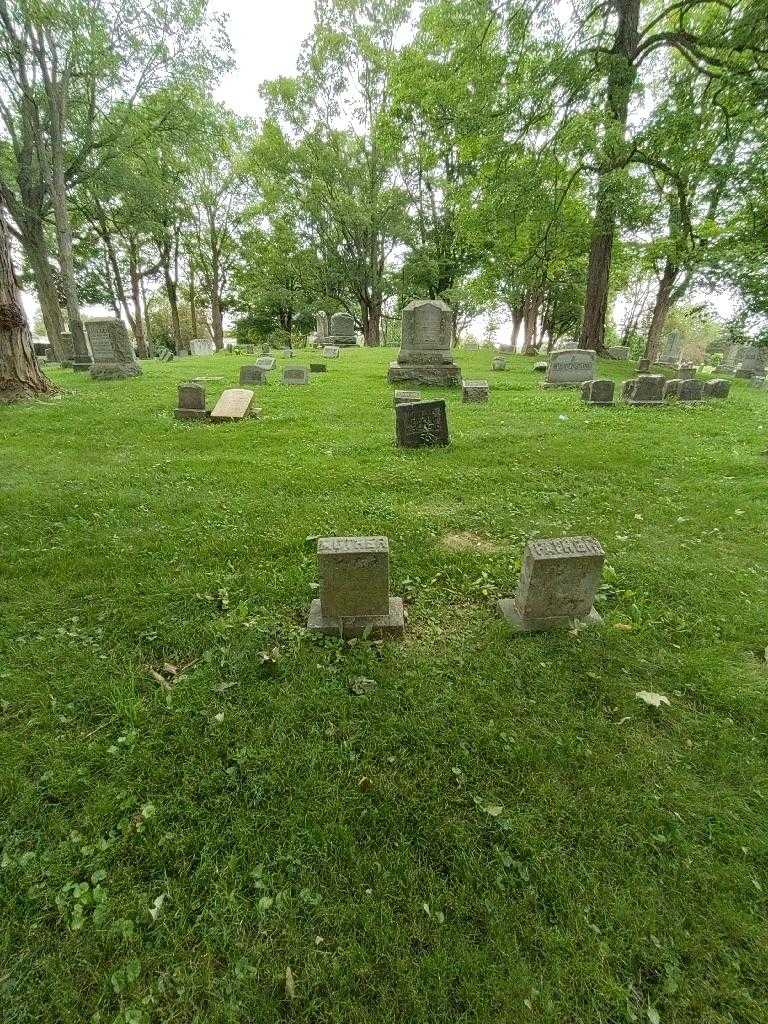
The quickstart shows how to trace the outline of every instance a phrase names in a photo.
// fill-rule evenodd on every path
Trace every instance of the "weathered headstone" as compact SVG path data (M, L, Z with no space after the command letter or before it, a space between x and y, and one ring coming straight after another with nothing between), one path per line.
M738 378L748 379L754 376L765 376L766 370L766 365L765 360L766 350L758 346L752 345L742 345L738 354L734 371L734 375Z
M325 363L310 363L309 366L310 373L323 373L327 372L327 367Z
M441 300L414 300L403 310L401 347L396 361L389 364L388 379L390 383L413 382L428 385L454 386L460 384L461 370L454 361L451 349L453 326L451 308Z
M396 421L396 440L398 447L413 448L449 445L449 440L445 400L401 403L395 407Z
M136 358L131 340L123 322L115 317L94 319L85 323L93 360L90 370L91 378L104 380L122 379L141 375L142 371Z
M275 369L276 365L276 361L275 357L269 356L263 356L256 360L254 365L263 371L270 371Z
M492 369L499 372L506 371L507 367L507 360L502 356L496 356L492 361Z
M402 599L389 597L389 543L386 537L335 537L319 539L317 543L319 586L319 598L311 603L307 629L320 633L348 637L401 635L404 630L404 613Z
M412 403L421 401L422 396L420 391L398 390L394 390L394 404L395 406L406 403Z
M480 403L489 401L489 383L485 380L462 380L462 401L465 403L480 402Z
M584 349L570 349L566 350L553 351L550 356L545 379L543 386L547 388L556 387L580 387L585 381L594 379L597 366L597 357L594 350Z
M650 360L642 356L638 361L636 369L637 369L637 372L641 374L648 373L650 369Z
M295 354L293 348L289 347L283 347L281 350L281 355L286 358L294 358Z
M237 388L225 390L214 407L210 415L210 419L215 422L237 422L257 411L252 408L254 392L248 389Z
M263 384L267 383L267 371L263 369L256 364L247 364L240 368L239 382L241 386L248 384Z
M556 342L555 342L552 348L551 352L568 351L572 350L577 347L572 339L562 339Z
M548 368L548 363L544 362L538 362L533 365L533 371L539 373L546 373Z
M209 416L206 406L206 392L204 386L193 383L185 383L178 386L178 406L174 411L174 418L182 420L206 420Z
M215 354L216 349L214 342L210 339L193 339L189 341L189 351L192 356L207 356Z
M606 553L598 541L589 537L568 537L529 541L525 549L522 569L514 597L500 601L498 606L505 619L516 633L530 632L567 627L573 620L588 626L602 621L594 606L594 598L600 583Z
M316 314L316 329L315 334L317 343L322 343L329 333L329 327L328 314L324 311L318 311Z
M271 346L267 343L263 343L261 347L261 351L263 356L271 356Z
M759 389L764 389L766 386L766 377L762 376L753 376L751 379L752 387Z
M695 366L688 364L681 364L677 369L676 378L680 380L688 380L695 379L696 375L696 370Z
M323 347L322 352L323 357L327 359L334 359L339 357L340 350L338 346L334 345L327 345Z
M162 348L158 350L157 358L160 362L165 363L172 361L174 358L174 354L167 348Z
M348 312L337 312L331 316L329 324L329 329L326 341L335 346L348 347L355 346L357 342L354 319Z
M607 357L616 360L628 360L630 356L630 350L628 346L612 346L607 349Z
M728 397L730 389L730 380L719 378L714 378L703 382L703 398L711 398L724 399Z
M60 366L67 367L71 366L75 358L75 353L72 333L67 331L62 331L59 336L60 340L59 346L60 354Z
M296 365L285 367L283 371L283 383L289 385L305 385L309 384L309 367Z
M594 405L614 405L614 394L615 382L609 379L596 379L585 382L582 386L581 393L583 401L587 404Z
M622 396L625 402L634 405L663 405L663 389L667 379L662 375L645 374L624 382L622 389Z
M664 399L671 398L675 398L683 402L700 401L703 397L703 387L702 382L694 379L676 378L665 382L663 390L663 395Z
M673 329L663 337L661 354L659 356L657 362L663 366L672 367L677 367L680 361L683 346L682 337L679 331Z

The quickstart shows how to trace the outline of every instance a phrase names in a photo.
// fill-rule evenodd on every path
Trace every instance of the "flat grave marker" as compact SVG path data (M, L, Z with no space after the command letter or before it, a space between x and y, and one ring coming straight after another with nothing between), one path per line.
M257 411L252 408L255 393L249 389L235 388L225 390L214 407L210 415L211 421L220 423L240 421Z

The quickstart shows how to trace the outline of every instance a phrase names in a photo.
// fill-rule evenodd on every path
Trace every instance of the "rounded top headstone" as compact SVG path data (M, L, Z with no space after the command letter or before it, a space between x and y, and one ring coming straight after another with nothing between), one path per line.
M330 319L330 336L350 337L354 337L355 333L355 328L354 319L349 313L343 312L339 312L332 315Z
M402 344L405 349L421 348L450 349L453 329L451 307L440 299L418 299L412 301L404 308L402 318Z

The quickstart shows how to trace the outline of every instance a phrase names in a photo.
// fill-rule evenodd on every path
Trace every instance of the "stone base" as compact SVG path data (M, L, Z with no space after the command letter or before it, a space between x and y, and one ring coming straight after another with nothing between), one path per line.
M567 628L575 621L579 622L581 626L594 626L602 623L602 618L593 606L586 618L578 620L566 617L554 617L547 619L526 620L519 611L513 598L500 600L497 607L512 630L516 634L528 633Z
M626 398L624 400L624 404L634 406L664 406L664 400L633 400Z
M181 420L207 420L211 413L207 410L188 409L178 408L174 410L174 418Z
M323 617L319 598L313 601L310 608L307 626L307 630L331 636L342 636L346 638L362 637L363 635L375 637L392 636L401 636L404 631L404 611L402 599L398 597L389 597L389 613L385 615L348 617L341 620L332 620Z
M93 380L109 380L128 379L133 377L140 376L143 372L139 366L130 364L123 365L119 364L93 364L90 369L90 375Z
M613 400L605 401L601 401L585 400L583 404L590 406L598 406L609 407L614 406L615 402Z
M581 389L585 381L571 382L552 382L544 381L541 386L548 389L553 388Z
M86 372L90 370L93 364L90 360L86 362L73 360L67 365L75 372Z
M426 386L442 386L447 387L458 386L461 382L461 368L455 364L404 365L395 361L390 364L388 372L388 380L391 384L408 382L417 383Z

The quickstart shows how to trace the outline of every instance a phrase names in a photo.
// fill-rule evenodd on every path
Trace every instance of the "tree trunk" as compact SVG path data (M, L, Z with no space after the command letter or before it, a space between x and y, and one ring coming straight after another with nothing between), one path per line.
M40 237L35 239L25 234L23 239L24 251L30 266L50 347L50 354L53 360L58 361L62 358L61 337L62 326L58 292L54 271L50 264L44 235L40 224Z
M189 293L190 303L191 324L194 338L197 338L199 330L198 326L197 305L196 280L194 265L190 265L190 272Z
M672 293L675 279L677 275L677 268L667 259L662 277L659 282L652 318L649 328L645 351L645 357L654 363L658 358L661 338L666 319L674 301Z
M151 330L151 322L147 299L144 276L140 273L139 281L141 294L141 298L144 314L144 329L147 348L148 352L152 353L154 349Z
M133 307L133 315L131 324L135 339L139 358L144 359L150 357L146 338L141 299L141 286L136 245L133 239L129 244L128 250L130 283L131 287L131 299Z
M9 403L53 393L56 389L40 369L34 350L30 331L23 305L21 293L13 267L9 233L5 219L5 211L0 208L0 403Z
M380 297L366 298L361 303L361 314L363 338L365 347L381 347L381 336L380 329L383 301Z
M512 321L512 330L510 338L510 344L513 350L517 351L517 346L520 329L524 319L524 302L518 307L510 309L510 313Z
M538 293L532 292L527 294L524 303L524 337L522 355L531 355L534 350L536 339L536 330L537 320L540 302L540 297Z
M584 314L579 347L601 353L605 351L605 320L607 310L612 252L620 199L615 194L615 186L610 179L610 174L626 164L627 158L624 136L627 124L629 104L637 73L635 61L639 37L640 0L616 0L618 19L607 77L608 117L616 123L607 127L605 146L598 175L598 186L590 249Z

